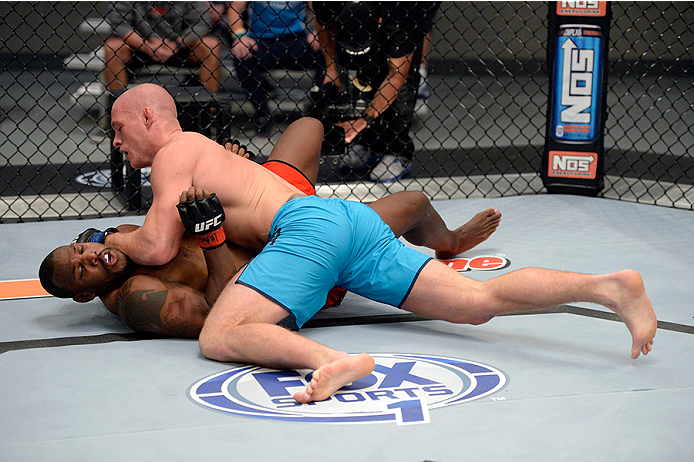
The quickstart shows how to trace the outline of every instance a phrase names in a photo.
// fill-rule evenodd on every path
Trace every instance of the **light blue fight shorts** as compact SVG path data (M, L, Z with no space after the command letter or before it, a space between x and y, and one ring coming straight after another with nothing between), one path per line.
M279 211L272 222L268 244L248 265L236 282L253 289L277 303L289 312L298 329L324 306L327 292L336 285L375 301L399 307L407 297L420 271L431 258L413 249L408 248L398 240L376 212L364 204L340 199L321 199L314 195L288 201Z

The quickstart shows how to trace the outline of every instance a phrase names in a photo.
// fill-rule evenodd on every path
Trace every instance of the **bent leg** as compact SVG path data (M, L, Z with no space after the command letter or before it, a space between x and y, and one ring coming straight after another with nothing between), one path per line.
M291 165L297 169L315 186L317 178L320 159L320 150L323 133L323 125L317 120L305 116L289 125L271 151L268 161L281 161ZM232 153L246 158L250 157L245 145L241 145L238 140L227 141L224 147Z
M221 81L221 46L218 39L212 36L207 36L200 40L194 41L191 45L192 62L200 63L199 79L203 86L216 93L219 90Z
M451 258L474 247L489 238L500 224L501 214L497 209L488 209L475 215L470 221L453 231L449 230L426 196L418 191L404 191L392 194L369 204L390 227L398 238L402 236L412 244L427 247L436 251L437 258ZM269 160L280 160L293 166L303 173L312 184L316 184L319 167L321 146L323 139L323 124L315 118L305 117L290 124L281 136L269 156Z
M501 219L501 213L496 209L488 209L478 213L470 221L453 231L449 230L441 217L436 211L427 197L419 191L403 191L389 195L374 202L369 205L391 229L397 237L402 236L412 244L427 247L436 251L437 258L451 258L476 246L490 237L498 227ZM323 124L315 118L304 117L289 125L273 148L268 160L280 160L293 166L303 173L312 184L316 184L319 168L321 146L323 139Z
M657 326L657 320L645 290L641 276L631 269L605 275L588 275L535 268L520 269L485 282L474 281L440 263L433 261L427 264L420 274L402 308L428 317L458 323L481 324L500 314L547 309L568 303L587 302L599 304L615 312L626 324L633 338L631 357L635 359L642 353L646 355L651 350Z
M371 373L374 367L373 358L366 354L352 356L329 348L276 325L288 314L284 309L252 289L232 281L224 290L212 309L206 320L199 338L200 350L205 357L218 361L250 363L278 369L311 369L316 371L306 390L295 395L298 402L318 401L326 399L333 393L345 385Z
M390 226L396 237L402 236L409 242L415 245L431 248L436 251L437 258L451 258L474 247L489 238L499 225L502 214L496 209L488 209L477 214L467 223L453 231L449 230L441 217L424 194L418 191L404 191L389 195L368 205L377 212L384 222Z
M321 122L316 119L308 117L303 117L290 124L285 130L272 150L268 160L279 160L290 164L302 172L312 184L316 183L318 174L320 157L321 146L323 139L323 126Z

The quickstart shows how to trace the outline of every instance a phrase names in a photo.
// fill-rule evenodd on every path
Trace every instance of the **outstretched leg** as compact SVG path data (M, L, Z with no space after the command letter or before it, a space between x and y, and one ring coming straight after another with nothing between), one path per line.
M406 310L433 318L458 323L482 324L498 314L551 308L565 303L585 301L603 305L617 313L626 324L632 336L631 358L636 359L641 353L647 355L652 349L657 321L639 274L631 270L605 275L586 275L533 268L521 269L486 282L474 281L437 262L429 262L421 273L410 295L403 306ZM370 355L339 357L316 370L305 391L294 395L295 400L303 403L323 400L342 387L360 376L370 373Z
M293 166L303 173L310 182L315 185L317 178L319 169L321 146L323 138L323 126L321 122L316 119L308 117L304 117L293 122L286 128L273 148L268 160L277 160L285 162Z
M476 246L490 237L500 224L501 214L497 209L487 209L475 215L470 221L453 231L449 230L441 217L424 194L418 191L405 191L395 193L369 204L391 228L397 237L403 236L407 241L415 245L431 248L436 251L436 257L440 259L452 258Z
M421 272L402 308L421 315L457 323L481 324L500 314L547 309L568 303L589 302L604 306L615 312L624 321L632 336L631 357L635 359L642 353L646 355L651 350L657 326L657 320L645 290L641 276L631 269L605 275L589 275L533 268L524 268L484 282L474 281L438 262L429 262Z

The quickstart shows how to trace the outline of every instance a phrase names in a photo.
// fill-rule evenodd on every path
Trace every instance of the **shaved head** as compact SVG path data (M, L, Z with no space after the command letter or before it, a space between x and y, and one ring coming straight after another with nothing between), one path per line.
M149 107L156 111L161 117L167 120L177 120L177 114L176 105L172 96L162 87L155 84L145 83L130 89L123 93L115 102L113 106L118 109L129 111L141 112L145 107Z
M155 84L142 84L125 91L114 103L111 110L111 124L114 131L113 145L126 155L126 159L130 162L133 168L141 168L151 166L157 153L169 140L174 133L182 131L177 118L177 111L174 99L163 87Z

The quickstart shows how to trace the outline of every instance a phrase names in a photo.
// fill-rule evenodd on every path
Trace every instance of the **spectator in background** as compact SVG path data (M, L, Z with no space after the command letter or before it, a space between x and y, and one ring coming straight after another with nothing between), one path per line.
M235 64L235 69L241 85L248 94L256 112L253 118L256 128L256 136L269 137L274 129L268 104L269 94L268 84L264 79L267 71L277 68L296 70L315 69L315 79L318 84L322 84L324 73L324 63L319 43L307 27L306 16L307 7L306 2L293 1L281 2L256 1L252 2L231 2L231 6L228 10L228 23L231 30L231 49Z
M440 2L313 2L318 37L325 57L326 71L323 88L325 96L342 92L347 82L339 80L343 70L354 71L350 83L368 98L368 103L360 117L337 124L345 129L345 139L349 149L343 163L353 169L365 168L377 161L370 174L371 181L390 182L401 178L410 171L415 147L409 132L413 116L419 77L418 66L421 60L423 40L430 30Z
M230 2L224 1L208 1L209 6L208 13L212 30L219 39L227 41L230 35L230 30L227 21L227 9L229 6Z
M423 42L422 57L419 69L420 79L417 94L416 113L419 115L428 113L428 107L426 104L426 100L431 96L432 91L428 81L429 57L432 49L431 32L428 32Z
M192 65L199 65L199 80L202 85L214 92L219 91L221 71L219 40L212 35L207 2L120 2L112 2L106 18L114 32L114 36L108 39L105 46L105 79L107 87L111 91L125 89L129 81L128 71L148 64L159 63L177 66Z

